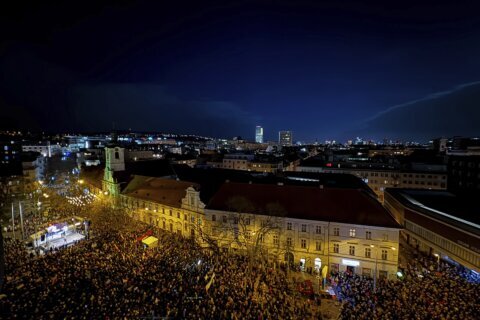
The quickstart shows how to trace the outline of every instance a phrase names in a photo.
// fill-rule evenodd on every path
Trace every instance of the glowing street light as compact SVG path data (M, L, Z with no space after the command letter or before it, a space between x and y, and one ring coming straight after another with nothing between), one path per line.
M79 185L80 184L83 184L85 182L83 181L85 180L82 179L78 180Z

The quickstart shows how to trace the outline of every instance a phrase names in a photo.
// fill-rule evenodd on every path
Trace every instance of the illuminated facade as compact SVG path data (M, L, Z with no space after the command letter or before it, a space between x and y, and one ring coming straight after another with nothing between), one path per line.
M293 143L293 138L292 131L280 131L279 134L279 144L282 146L291 146Z
M273 262L280 262L305 271L317 272L324 271L345 271L372 276L385 277L393 279L397 271L400 226L380 204L369 195L356 189L325 189L309 187L257 184L225 183L208 199L201 199L201 187L195 183L170 179L141 176L134 176L119 193L110 192L109 184L104 182L102 186L112 197L114 203L127 209L129 213L134 218L167 231L193 238L205 247L215 245L222 250L251 253ZM229 203L237 198L242 200L236 204ZM245 202L254 206L244 206Z
M263 128L260 126L256 126L255 135L255 142L258 143L263 143Z

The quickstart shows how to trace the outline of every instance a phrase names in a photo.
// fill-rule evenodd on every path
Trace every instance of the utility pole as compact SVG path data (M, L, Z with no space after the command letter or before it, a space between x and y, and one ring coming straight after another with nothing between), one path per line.
M15 232L15 227L14 212L14 204L12 200L12 229L14 241L16 239Z
M377 274L378 257L378 247L373 245L371 245L372 249L374 246L375 250L375 267L374 284L374 291L376 291Z
M19 201L19 208L20 218L21 228L22 240L25 239L25 235L23 219L23 215L21 201Z

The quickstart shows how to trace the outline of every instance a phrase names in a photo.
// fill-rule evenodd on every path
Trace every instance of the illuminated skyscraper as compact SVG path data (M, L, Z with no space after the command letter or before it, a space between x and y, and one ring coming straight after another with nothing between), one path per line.
M255 137L255 142L258 143L263 143L263 128L260 126L256 126Z
M293 142L293 138L292 131L279 131L279 144L282 146L291 146Z

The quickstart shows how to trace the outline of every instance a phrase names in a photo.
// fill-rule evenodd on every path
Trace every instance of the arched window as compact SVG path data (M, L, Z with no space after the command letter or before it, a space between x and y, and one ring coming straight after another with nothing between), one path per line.
M119 159L119 152L117 151L115 151L115 159Z

